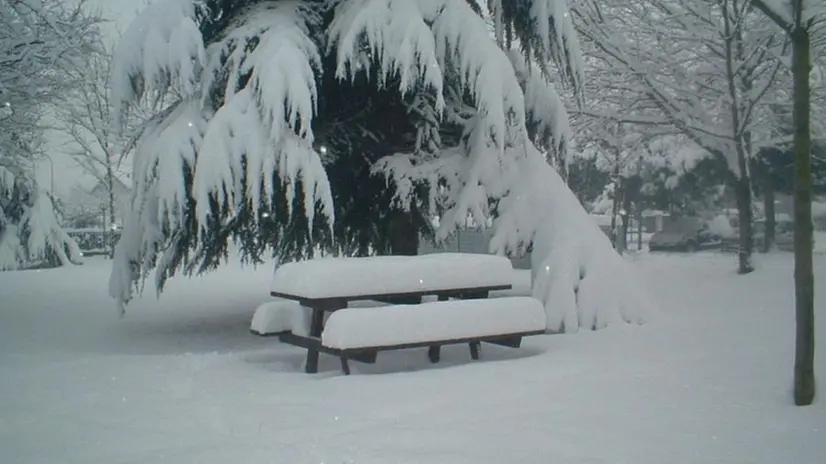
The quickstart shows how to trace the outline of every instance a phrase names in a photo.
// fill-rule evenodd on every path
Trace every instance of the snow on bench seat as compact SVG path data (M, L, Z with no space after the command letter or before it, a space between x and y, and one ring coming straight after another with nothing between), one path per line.
M306 336L309 334L311 311L307 308L302 308L298 302L286 300L279 300L265 303L260 305L255 311L251 324L250 331L255 334L260 335L271 335L289 331L297 335Z
M284 264L276 270L271 287L272 294L292 295L307 299L340 298L447 290L480 288L485 287L510 287L513 282L513 271L511 261L503 256L463 253L436 253L417 256L386 256L355 258L321 258Z
M530 297L505 297L503 298L430 302L416 305L401 305L379 308L347 308L331 314L322 333L321 344L327 347L343 350L370 347L385 347L419 343L433 342L544 331L546 327L546 317L544 308L540 301Z

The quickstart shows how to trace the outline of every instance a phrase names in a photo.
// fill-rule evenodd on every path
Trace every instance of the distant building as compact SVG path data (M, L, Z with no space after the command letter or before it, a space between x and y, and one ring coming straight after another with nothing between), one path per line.
M131 199L131 180L129 175L125 175L117 172L114 177L113 188L115 208L115 221L118 226L123 226L126 215L128 213ZM102 208L108 208L108 186L105 180L100 180L95 185L90 192L94 197L100 200ZM107 221L109 220L107 211Z
M643 231L650 233L661 232L664 226L664 221L670 218L670 214L665 211L648 209L642 212Z

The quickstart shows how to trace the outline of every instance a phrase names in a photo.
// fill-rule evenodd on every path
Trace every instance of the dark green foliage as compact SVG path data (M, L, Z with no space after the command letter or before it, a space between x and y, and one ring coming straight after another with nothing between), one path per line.
M673 185L670 180L676 174L671 168L663 167L654 170L651 174L646 176L649 180L642 190L644 203L650 208L664 210L675 214L688 215L694 215L705 209L715 206L715 200L719 198L720 188L734 188L736 180L723 157L705 157L697 162L692 168L686 172Z
M338 51L328 43L327 35L339 0L304 0L298 4L305 9L309 35L322 55L319 69L315 69L315 84L318 94L312 127L315 147L322 157L333 199L335 224L330 224L319 204L306 205L300 174L292 185L295 191L289 206L286 199L287 189L278 172L270 173L275 188L271 198L261 198L260 204L253 206L251 198L227 200L225 195L212 195L208 205L210 212L205 224L198 221L194 212L205 205L195 205L193 189L193 167L186 166L183 173L186 195L182 223L165 227L158 249L158 263L146 264L133 261L145 276L155 264L163 269L157 280L159 288L177 270L189 274L205 272L220 266L228 256L231 241L239 249L245 262L261 263L270 258L269 253L279 261L301 259L323 252L359 255L416 252L419 237L433 238L430 218L439 211L431 211L430 186L421 182L402 192L386 172L375 172L376 163L386 157L402 153L425 159L439 155L440 148L458 146L465 134L461 118L471 118L474 114L472 93L460 86L460 70L450 63L443 63L445 101L461 115L437 115L434 92L422 85L402 94L398 75L382 75L376 64L350 70L347 79L340 79L335 75ZM260 0L205 0L198 17L204 44L208 47L224 39L250 9L277 2ZM567 62L566 56L548 56L544 42L530 34L536 29L529 19L530 0L506 2L503 18L510 38L522 40L525 55ZM204 97L214 111L224 104L228 79L233 78L239 87L246 86L252 74L231 76L227 65L214 78ZM252 37L246 43L228 45L249 51L258 46L259 38ZM235 188L246 193L247 180L242 173ZM481 1L468 0L468 4L479 14ZM308 222L306 208L315 208L313 223ZM364 41L365 58L371 52Z
M382 174L372 172L373 164L384 156L415 150L419 115L411 114L412 96L402 97L395 79L388 79L383 88L377 86L379 75L377 69L366 69L351 80L339 80L334 74L336 49L323 57L323 73L318 73L316 85L319 92L317 115L313 125L317 149L325 148L325 165L333 194L336 223L332 229L318 205L304 205L303 183L297 181L291 207L287 208L285 187L277 172L272 173L275 194L256 209L249 198L241 206L228 204L213 194L210 204L211 213L205 227L198 231L192 190L192 168L187 166L183 174L189 200L184 209L184 223L180 229L164 231L168 241L165 271L158 281L160 287L179 268L187 274L207 272L220 266L229 255L228 245L233 241L239 249L243 260L253 263L263 263L269 250L277 260L292 260L312 257L317 251L338 252L350 255L386 254L393 251L390 231L393 218L403 212L418 232L427 236L431 235L426 186L416 187L408 212L397 202L395 185ZM202 30L207 43L219 40L234 19L259 0L223 0L208 2L208 18L203 19ZM305 2L317 8L322 22L314 26L323 32L332 20L330 2ZM223 76L212 88L210 96L214 106L221 106L227 77ZM306 216L306 207L316 208L312 230ZM247 189L246 178L242 176L240 188Z
M548 65L553 62L575 89L579 86L578 78L568 65L572 62L566 47L557 54L548 54L545 48L543 38L534 34L531 11L535 0L511 0L501 2L502 9L502 20L505 27L505 40L508 47L516 40L520 44L523 54L528 60L539 64L544 73L548 73ZM551 21L550 37L555 37L557 33Z
M9 227L17 228L17 237L21 244L20 252L26 257L18 264L25 267L34 265L39 268L47 268L58 267L64 265L56 250L47 244L43 256L29 258L31 251L28 243L32 237L32 231L29 225L28 216L30 209L36 200L34 186L23 180L21 176L6 192L0 192L0 238L4 235ZM67 256L71 256L69 244L64 244L64 252ZM44 192L40 195L50 195ZM34 259L33 263L28 261Z
M771 147L766 147L759 150L757 157L753 160L752 165L756 177L770 182L776 192L791 195L794 188L794 153L791 148ZM814 193L818 195L826 194L826 143L814 143L812 157L812 172ZM766 185L762 182L756 182L754 192L760 195Z
M576 194L581 203L586 204L595 200L603 191L606 185L610 183L610 173L604 171L598 168L594 159L581 158L577 157L568 165L567 176L568 187Z
M26 208L33 202L32 193L31 189L23 182L15 182L11 188L9 194L0 196L0 204L3 214L0 214L0 235L4 232L7 223L15 224L19 224L27 210Z

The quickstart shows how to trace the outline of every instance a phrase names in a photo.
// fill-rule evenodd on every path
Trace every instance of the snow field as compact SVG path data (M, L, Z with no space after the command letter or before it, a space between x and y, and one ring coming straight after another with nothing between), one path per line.
M320 375L303 374L305 351L248 333L255 307L274 300L266 294L272 275L271 267L252 269L232 264L200 279L173 279L159 301L149 287L123 320L114 315L105 287L110 261L95 258L78 268L0 274L0 462L7 463L295 463L522 463L619 464L776 463L822 464L826 455L826 410L821 400L809 408L792 407L790 394L794 328L791 256L783 253L757 256L758 272L737 277L732 256L702 252L693 256L639 255L630 260L630 272L638 274L660 309L656 319L642 326L618 325L596 332L528 337L520 350L485 345L484 362L470 363L464 346L444 347L440 364L430 365L423 349L383 353L375 365L353 364L359 375L343 377L335 358L321 356ZM817 293L817 372L826 373L824 295ZM530 275L519 272L515 293L528 294ZM817 284L823 284L826 256L815 256Z

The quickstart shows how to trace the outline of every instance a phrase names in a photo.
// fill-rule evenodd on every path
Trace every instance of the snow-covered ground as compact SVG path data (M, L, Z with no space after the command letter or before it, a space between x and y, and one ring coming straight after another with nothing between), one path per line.
M248 334L253 309L268 298L271 270L228 267L199 279L175 279L159 301L149 292L120 320L105 291L110 263L102 258L88 259L85 266L70 269L0 273L0 461L4 463L276 463L280 464L501 463L631 463L635 464L764 463L823 464L826 460L826 401L804 409L791 406L790 393L793 346L792 254L759 255L759 271L743 278L735 275L732 255L705 253L693 255L634 255L631 264L660 303L661 312L650 325L529 338L521 350L483 346L483 360L471 363L466 345L443 348L442 363L430 366L424 349L381 354L375 366L354 363L354 376L342 376L336 360L322 356L321 375L303 375L301 350ZM826 298L820 292L817 300L820 341L826 331ZM826 382L826 341L819 342L817 363L822 385ZM826 273L826 255L816 258L818 291ZM526 291L527 272L516 275L519 291Z

